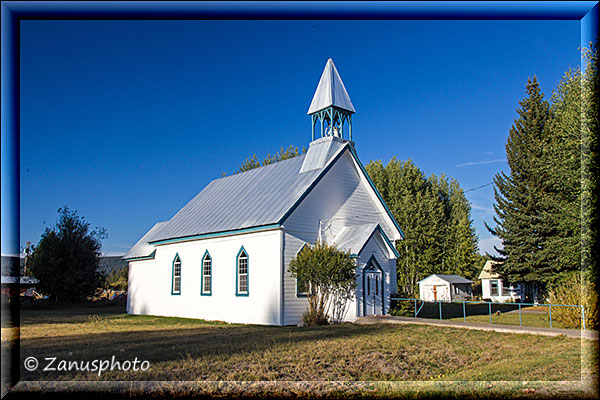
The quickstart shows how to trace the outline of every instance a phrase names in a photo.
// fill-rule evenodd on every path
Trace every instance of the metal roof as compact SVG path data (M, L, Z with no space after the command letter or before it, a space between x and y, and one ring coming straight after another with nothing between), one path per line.
M311 114L324 109L330 106L334 106L348 111L354 114L355 110L339 74L331 58L329 58L326 64L307 114Z
M212 181L197 195L167 222L158 229L151 239L141 239L147 242L157 242L162 240L265 226L278 223L305 193L334 158L347 148L349 142L328 136L323 142L329 142L326 153L321 146L311 146L306 154ZM320 159L324 152L327 158L319 167L300 173L306 159ZM311 162L311 167L316 166L316 163Z
M129 250L129 252L122 257L123 260L150 257L154 251L154 246L149 245L148 242L152 241L156 236L159 229L167 223L167 220L162 222L158 222Z
M358 254L374 232L378 225L375 223L373 224L366 224L347 227L342 230L332 241L340 250L346 251L350 250L351 254Z
M346 143L347 141L343 139L333 136L329 137L324 137L314 141L309 144L309 149L305 157L300 170L300 174L313 170L322 168L325 164L339 148L340 144Z
M419 283L428 279L434 276L435 276L447 282L452 283L472 283L472 281L458 275L453 274L451 275L438 274L434 274L427 277L416 283Z

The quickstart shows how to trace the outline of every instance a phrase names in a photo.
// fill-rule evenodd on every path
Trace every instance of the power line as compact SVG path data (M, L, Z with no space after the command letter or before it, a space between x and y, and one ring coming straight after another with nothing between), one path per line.
M490 182L490 183L479 186L465 191L464 193L465 193L479 189L490 185L494 184L494 182Z

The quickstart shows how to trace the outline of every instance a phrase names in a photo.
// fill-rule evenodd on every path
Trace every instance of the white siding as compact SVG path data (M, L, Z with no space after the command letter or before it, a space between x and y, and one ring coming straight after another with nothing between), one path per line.
M482 298L491 300L493 302L499 302L516 301L521 299L521 294L523 290L520 284L516 284L505 287L504 285L504 281L498 278L494 279L482 279ZM501 296L498 295L494 296L491 295L491 281L494 280L498 281L498 293L504 294Z
M283 305L284 325L297 325L302 319L302 315L309 305L306 297L298 297L296 294L296 280L292 276L288 270L290 262L305 243L309 242L314 243L317 234L312 235L308 234L291 234L286 232L284 235L284 271L283 291L284 289Z
M331 239L340 232L343 227L368 223L379 223L388 235L393 235L383 210L376 196L368 186L368 182L360 176L350 153L346 151L288 218L284 223L284 297L283 301L284 325L296 324L301 321L302 313L307 309L307 299L296 295L296 281L288 271L289 263L305 242L313 244L318 239L319 221L322 222L322 236L324 240ZM386 270L392 263L387 256L383 257L377 256L379 264ZM347 316L349 320L356 316L357 303L353 302ZM369 261L368 249L363 256ZM386 280L386 287L390 287ZM385 310L389 310L388 304Z
M419 291L420 299L426 301L434 301L433 287L436 286L436 296L437 300L442 301L451 301L450 292L450 283L436 276L430 276L419 283Z
M281 239L279 230L199 240L158 246L154 260L130 262L129 280L128 313L139 314L196 318L229 322L280 325L281 289ZM249 296L236 296L236 256L243 245L248 255L248 268ZM210 296L201 296L200 292L202 257L207 249L212 257L212 290ZM181 260L181 295L171 295L172 262L177 253Z
M321 221L321 232L325 240L334 238L345 226L359 225L369 223L379 223L382 228L391 240L396 239L398 235L392 225L385 209L357 168L352 156L348 149L344 153L284 223L287 232L305 234L317 235L319 230L319 221Z

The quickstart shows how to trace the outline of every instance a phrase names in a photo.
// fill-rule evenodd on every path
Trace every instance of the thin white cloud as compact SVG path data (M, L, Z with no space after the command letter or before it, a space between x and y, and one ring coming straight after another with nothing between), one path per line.
M471 204L471 208L472 210L483 211L486 213L493 214L495 213L494 209L492 207L488 207L482 206L472 203Z
M506 162L506 159L502 158L503 159L497 159L480 161L476 161L459 164L455 165L455 167L459 167L470 166L487 164L501 162Z
M494 246L500 249L504 248L503 247L502 242L499 238L495 237L488 238L479 240L479 253L483 255L488 254L496 256L501 256L494 250Z

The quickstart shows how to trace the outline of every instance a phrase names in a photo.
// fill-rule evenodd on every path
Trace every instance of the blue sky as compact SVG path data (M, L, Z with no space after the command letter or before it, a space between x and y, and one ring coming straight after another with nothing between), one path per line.
M215 177L235 171L243 160L255 153L260 157L290 145L307 146L311 139L310 118L306 113L327 58L332 57L357 111L353 118L353 139L363 164L379 159L386 163L394 156L401 160L412 159L427 175L443 173L458 180L464 191L490 183L497 172L508 171L504 147L528 78L536 75L547 99L567 68L579 66L580 21L45 21L21 20L21 131L20 135L21 247L29 240L37 244L44 229L56 222L58 208L65 205L80 212L92 226L106 227L109 237L102 242L105 255L123 254L156 222L169 219ZM482 222L492 223L493 188L488 186L467 193L482 252L491 250L492 239Z

